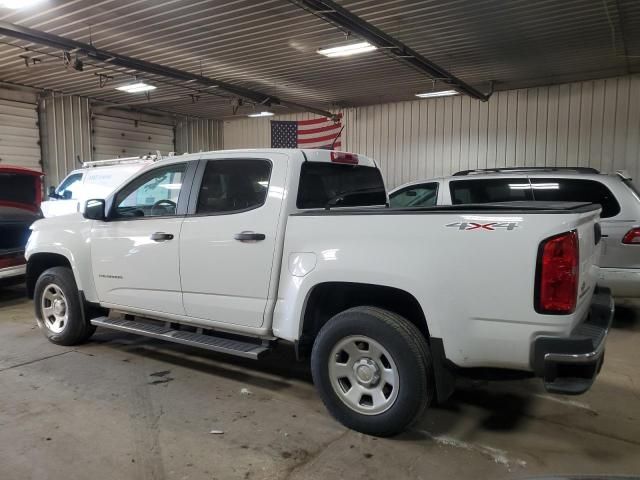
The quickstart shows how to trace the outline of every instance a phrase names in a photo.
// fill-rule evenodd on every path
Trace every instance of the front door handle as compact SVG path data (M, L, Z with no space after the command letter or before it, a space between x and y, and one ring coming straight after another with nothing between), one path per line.
M174 235L172 234L161 232L156 232L151 235L151 240L158 242L166 241L174 239Z
M244 242L247 241L260 241L265 240L266 237L265 234L248 231L244 231L234 235L234 239Z

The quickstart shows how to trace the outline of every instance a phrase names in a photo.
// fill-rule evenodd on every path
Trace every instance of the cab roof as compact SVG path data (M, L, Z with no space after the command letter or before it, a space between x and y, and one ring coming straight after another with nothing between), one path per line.
M158 162L163 164L181 161L188 161L197 160L204 157L219 158L241 158L242 154L250 154L255 157L260 155L271 156L275 154L281 154L286 155L295 160L298 159L301 163L305 161L344 164L365 166L378 168L374 160L366 156L360 154L335 150L313 149L294 149L272 148L256 148L254 149L241 149L219 150L195 153L188 153L181 155L165 158Z

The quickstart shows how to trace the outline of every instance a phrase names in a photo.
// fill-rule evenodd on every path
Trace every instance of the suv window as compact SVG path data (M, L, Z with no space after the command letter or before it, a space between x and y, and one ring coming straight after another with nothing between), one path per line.
M452 201L454 205L460 204L487 203L517 201L528 201L533 200L529 179L525 178L506 178L474 180L458 180L450 182L450 189Z
M114 216L119 217L138 217L161 216L171 216L176 215L178 201L187 164L181 163L155 169L150 171L134 180L117 193L114 204Z
M582 179L574 179L538 178L531 178L531 182L533 187L533 193L536 201L565 201L599 203L602 207L601 218L607 218L617 215L620 211L620 207L615 197L609 189L599 181Z
M376 168L364 166L315 162L304 162L301 168L301 174L297 199L297 207L301 209L314 208L323 208L327 206L360 206L385 205L387 201L386 191L380 171Z
M414 207L435 206L437 199L438 185L437 181L432 183L428 183L409 186L393 193L390 197L390 206L395 208L410 207Z
M208 161L204 174L199 194L196 213L201 214L227 213L245 211L260 207L265 203L269 186L271 170L271 164L268 160L252 159L244 160L212 160Z
M78 173L70 175L64 179L62 183L57 187L56 193L63 199L77 199L80 185L81 185L82 173Z

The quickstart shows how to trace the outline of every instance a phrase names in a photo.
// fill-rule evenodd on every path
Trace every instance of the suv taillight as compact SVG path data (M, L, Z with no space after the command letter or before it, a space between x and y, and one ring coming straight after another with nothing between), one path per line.
M623 245L624 244L640 244L640 228L634 228L625 234L625 235L622 240Z
M571 231L544 240L539 247L536 278L535 308L538 313L551 314L570 314L575 310L577 301L579 269L579 245L577 231Z

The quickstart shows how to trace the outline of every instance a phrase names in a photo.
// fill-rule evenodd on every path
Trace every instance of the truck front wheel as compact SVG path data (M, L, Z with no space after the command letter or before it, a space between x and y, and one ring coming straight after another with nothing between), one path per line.
M434 396L433 368L429 348L422 334L412 323L395 313L374 307L355 307L337 314L324 325L315 340L311 358L313 380L325 405L332 415L347 427L366 434L389 437L402 431L421 415Z
M53 343L68 346L74 345L84 342L95 332L95 328L84 319L83 308L72 270L65 267L53 267L43 272L38 279L35 286L34 297L35 314L39 326L43 331L46 337Z

